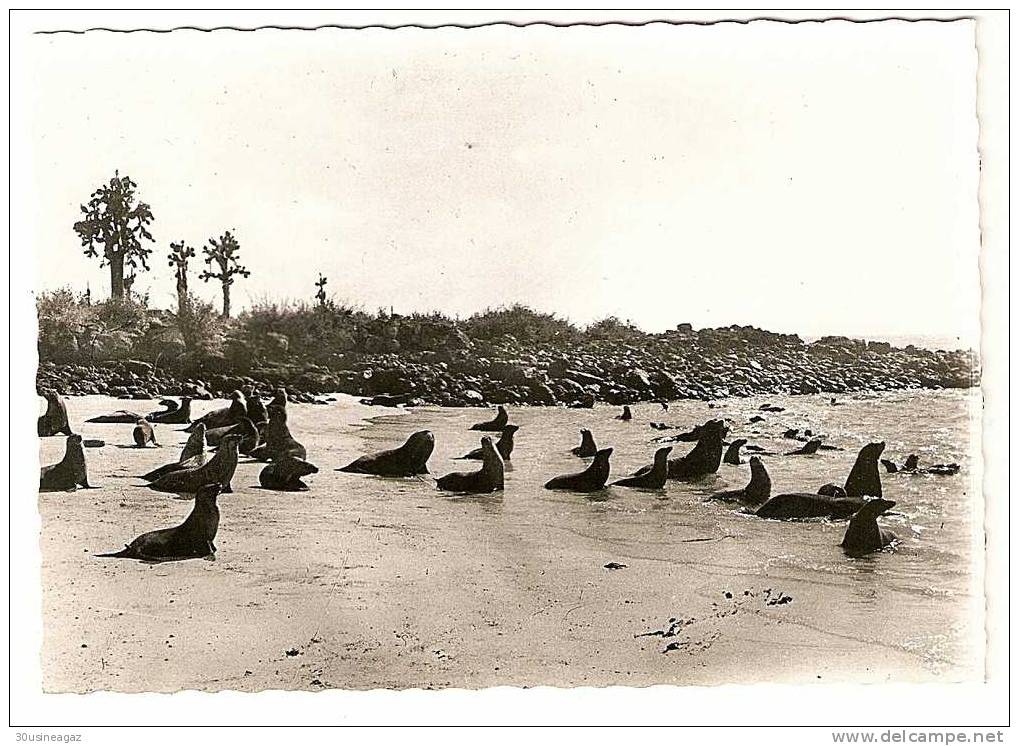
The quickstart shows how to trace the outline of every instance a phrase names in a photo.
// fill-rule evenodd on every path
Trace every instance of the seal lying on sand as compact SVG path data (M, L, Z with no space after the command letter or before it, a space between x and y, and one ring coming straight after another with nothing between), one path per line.
M769 499L771 492L771 480L763 463L758 456L752 456L750 460L751 474L750 482L743 489L724 491L711 495L709 499L735 502L749 506L757 506L763 504Z
M103 415L99 415L86 420L87 423L106 424L134 424L139 420L144 418L140 414L127 410L118 410L112 413Z
M819 438L814 438L805 443L805 445L798 449L786 453L786 455L811 455L816 454L823 441Z
M481 446L483 453L483 463L481 468L474 472L456 472L445 475L437 480L437 487L441 490L459 493L476 494L488 493L504 489L504 462L489 436L481 437Z
M305 491L310 488L300 478L308 475L318 473L318 467L304 460L291 456L284 456L263 468L259 476L260 485L265 488L280 491Z
M372 406L399 407L397 406L408 404L417 398L415 394L410 393L396 395L388 394L379 394L369 398L363 398L359 400L361 404L368 406Z
M154 429L151 423L143 418L139 418L136 422L132 435L136 447L146 447L150 441L153 445L160 446L155 438Z
M506 425L503 429L501 434L498 440L495 444L496 449L504 461L510 461L513 448L514 448L514 435L520 428L516 425ZM483 460L483 448L479 447L458 458L460 459L479 460Z
M879 550L891 544L897 537L893 532L880 528L876 518L897 504L893 501L878 498L866 502L851 518L843 540L840 545L848 556L858 557L871 552Z
M668 475L668 456L673 446L666 446L656 450L653 465L643 467L631 476L616 481L612 485L627 487L649 489L661 489L665 485Z
M270 406L268 410L269 416L269 421L265 431L265 443L256 447L247 454L256 460L267 461L273 461L286 456L291 456L307 460L307 449L293 437L289 430L287 422L288 418L287 409L283 406Z
M492 432L501 432L502 428L508 423L508 414L503 405L497 406L497 414L495 418L489 421L475 424L470 427L469 430Z
M179 405L176 401L169 399L162 399L159 404L165 408L160 411L149 413L145 418L149 421L154 423L171 424L189 424L191 420L190 411L192 399L189 396L183 396Z
M217 447L226 435L235 434L241 437L238 449L241 454L248 455L259 446L259 431L253 422L246 415L236 425L207 430L205 435L206 443L211 447Z
M151 482L168 473L190 468L196 468L201 466L206 462L205 445L205 428L204 424L199 423L198 427L192 432L184 446L177 462L162 466L145 474L140 478Z
M623 408L622 413L615 418L616 419L624 421L628 421L632 420L632 415L631 410L629 405L624 405Z
M733 441L726 450L723 459L724 463L732 465L740 465L743 463L740 456L740 449L747 444L747 440L741 438Z
M572 454L580 457L587 458L595 456L598 450L590 430L586 429L581 429L581 444L570 450Z
M175 527L148 532L138 537L119 552L94 555L99 557L124 558L155 562L200 558L214 555L216 549L214 541L218 528L220 516L216 501L221 485L213 483L203 486L197 490L193 509L183 523Z
M550 480L544 485L547 490L569 490L581 492L595 492L604 488L608 479L610 467L609 461L613 448L605 448L596 453L594 459L587 469L582 472L556 477Z
M424 430L412 434L404 444L398 448L382 451L376 454L363 456L337 471L352 473L372 474L381 476L398 477L412 476L428 473L427 462L434 448L434 436L430 431Z
M234 435L228 435L223 440L218 451L208 462L199 467L187 468L164 474L147 486L153 490L186 494L196 493L201 487L211 484L218 484L224 493L232 493L231 481L237 466L238 456L237 446L241 437Z
M73 433L67 437L64 457L59 463L40 468L40 492L61 491L71 491L79 487L90 488L88 481L87 471L81 436Z
M717 472L723 455L723 439L729 431L723 420L713 419L695 429L689 434L696 438L696 446L687 454L678 458L670 459L668 475L670 479L696 479Z
M234 425L247 415L246 403L240 391L235 390L231 394L231 403L226 407L211 411L193 422L183 432L191 432L197 423L201 422L205 425L207 430Z
M37 433L39 437L50 437L58 434L73 435L69 425L65 401L54 391L45 389L42 393L47 402L47 408L44 414L38 418L37 427Z

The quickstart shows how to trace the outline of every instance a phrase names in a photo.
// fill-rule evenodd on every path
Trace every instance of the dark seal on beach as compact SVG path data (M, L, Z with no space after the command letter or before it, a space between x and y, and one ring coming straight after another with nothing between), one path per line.
M224 437L231 434L240 436L240 441L238 449L241 454L248 455L259 446L259 431L253 422L246 416L233 426L217 428L206 431L205 440L210 447L216 448Z
M724 491L711 495L710 499L739 503L748 506L758 506L768 501L771 493L771 480L763 463L758 456L752 456L749 462L751 469L751 478L749 483L742 489Z
M293 456L300 459L307 460L307 449L291 435L288 425L288 414L285 406L270 405L268 409L269 421L265 431L265 443L249 451L246 455L261 461L273 461L288 456Z
M666 446L656 450L653 465L643 467L631 476L616 481L612 485L627 487L647 489L661 489L665 485L668 475L668 456L673 446Z
M94 555L98 557L125 558L153 562L169 561L208 557L215 554L216 548L214 542L218 529L220 515L216 500L220 490L220 484L212 483L197 489L193 509L183 523L175 527L148 532L138 537L119 552Z
M438 489L451 492L470 494L480 494L493 492L504 489L504 462L489 436L481 437L481 446L483 453L483 463L481 468L474 472L456 472L445 475L437 480Z
M589 429L581 429L581 444L571 449L571 454L584 458L594 457L598 450L592 434Z
M156 440L153 426L150 422L142 418L136 421L132 435L136 447L145 447L150 443L157 446L159 445Z
M39 437L49 437L59 434L72 435L65 403L57 392L45 389L42 393L47 402L46 412L37 419L37 433Z
M231 426L239 422L242 418L247 416L247 409L243 394L236 390L231 393L231 403L226 407L211 411L193 422L183 431L191 433L198 422L202 422L206 427L207 431L217 428Z
M141 415L128 410L118 410L108 414L95 416L86 420L85 423L104 424L131 424L136 423L139 419L143 419Z
M696 445L687 455L669 460L668 478L686 480L699 478L717 472L723 455L723 440L729 431L723 420L713 419L689 433L696 438Z
M738 439L735 439L728 447L723 457L723 462L732 465L740 465L743 463L740 456L740 449L747 444L747 440L742 438Z
M177 462L167 464L142 475L142 479L151 482L168 473L190 468L196 468L201 466L206 462L205 445L205 425L200 423L190 435L184 446Z
M42 467L40 471L40 492L61 491L71 491L79 487L90 488L88 481L87 470L81 436L73 433L67 437L64 458L57 464Z
M506 425L503 429L501 434L495 445L496 449L504 461L510 461L514 445L514 438L515 434L520 428L516 425ZM483 448L479 447L458 458L460 459L479 460L483 460Z
M302 459L292 456L284 456L263 468L259 475L259 482L262 487L278 491L305 491L310 488L301 478L308 475L318 473L318 467Z
M492 432L501 432L502 428L508 423L508 414L505 408L501 404L497 408L497 416L493 419L485 422L473 424L469 430Z
M149 413L146 417L147 420L154 423L171 424L189 424L191 420L190 413L192 399L187 396L183 396L179 404L175 401L171 399L164 399L159 402L164 409L156 412Z
M610 467L609 461L613 448L607 448L598 451L595 455L594 459L587 469L582 472L556 477L550 480L544 485L547 490L569 490L581 492L595 492L604 488L608 479Z
M897 537L891 530L882 529L877 522L877 517L892 508L896 503L892 501L878 498L866 502L851 518L843 540L840 545L848 556L858 557L883 548L891 544Z
M632 415L631 410L629 405L623 405L622 413L615 418L616 419L624 421L628 421L632 420Z
M228 435L223 440L218 451L208 462L199 467L187 468L164 474L147 486L153 490L183 494L194 494L204 485L218 484L224 493L232 493L231 481L234 475L238 460L237 448L240 438L235 435Z
M427 462L434 448L434 436L429 430L413 433L404 444L398 448L382 451L376 454L363 456L337 470L342 472L368 474L392 477L405 477L428 473Z

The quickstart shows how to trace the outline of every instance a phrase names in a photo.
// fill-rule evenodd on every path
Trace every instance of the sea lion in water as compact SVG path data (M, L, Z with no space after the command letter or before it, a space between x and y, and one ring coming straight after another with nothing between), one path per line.
M514 448L514 436L519 428L517 425L506 425L503 429L501 434L498 440L495 444L496 449L504 461L510 461L513 448ZM460 459L479 460L483 460L483 448L479 447L458 458Z
M489 436L485 436L480 439L483 453L483 463L481 468L474 472L456 472L445 475L437 480L438 489L457 493L476 494L488 493L504 489L504 461Z
M501 432L502 428L508 423L508 414L504 406L498 405L497 410L497 414L495 418L489 421L474 424L469 429L474 431Z
M269 422L265 430L265 443L249 451L247 455L262 461L272 461L285 456L291 456L307 460L307 449L293 437L287 424L288 416L285 406L270 406L268 410L269 414Z
M813 438L807 442L800 448L786 453L786 455L815 455L822 443L821 438Z
M231 393L231 403L226 407L211 411L193 422L183 432L192 432L198 422L205 424L207 430L234 425L247 415L246 403L240 391L236 390Z
M428 473L427 462L434 448L434 436L429 430L413 433L404 444L398 448L382 451L376 454L363 456L337 470L342 472L368 474L392 477L405 477Z
M584 458L594 457L598 450L590 430L586 429L581 429L581 436L582 440L580 445L571 449L571 454Z
M708 422L693 431L696 435L697 442L694 448L687 454L678 458L670 459L668 475L670 479L695 479L717 472L720 465L723 453L723 439L729 431L723 420L715 419Z
M162 399L159 404L165 408L163 410L147 414L145 418L149 421L154 423L171 424L190 424L191 419L190 412L192 399L187 396L182 396L180 404L171 399Z
M237 466L238 456L237 448L240 438L236 435L227 435L223 440L218 451L208 462L199 467L187 468L164 474L147 486L158 491L191 494L195 493L202 487L209 484L219 484L223 493L232 493L231 481Z
M217 447L224 437L229 434L235 434L241 436L238 449L241 454L248 455L259 446L259 431L253 422L246 416L233 426L217 428L206 431L205 440L210 447Z
M743 489L724 491L711 495L710 499L732 502L738 502L744 505L757 506L767 502L771 493L771 480L763 463L758 456L752 456L749 462L751 469L751 480Z
M40 471L40 492L63 491L73 491L79 486L86 488L91 488L88 482L87 469L80 435L73 434L67 436L64 456L60 462L56 464L42 467Z
M146 447L150 441L153 445L160 446L155 438L154 428L151 423L143 418L139 418L136 422L132 435L136 447Z
M616 481L612 485L627 487L647 489L661 489L665 485L668 475L668 456L673 446L665 446L655 451L654 462L650 467L645 466L631 476Z
M724 463L732 465L740 465L743 463L740 457L740 449L747 444L747 440L741 438L733 441L726 450L723 459Z
M616 419L624 421L628 421L632 420L632 415L631 410L629 405L624 405L623 408L622 413L615 418Z
M877 498L865 503L851 518L844 537L840 545L848 556L859 557L871 552L879 550L891 544L897 537L893 532L881 528L877 522L877 517L897 504L893 501Z
M878 465L878 461L885 447L884 441L865 445L861 450L847 479L844 487L848 497L882 497L882 491Z
M168 473L190 468L196 468L201 466L206 462L205 443L205 424L199 423L198 427L192 432L184 446L177 462L162 466L145 474L141 478L147 481L151 482Z
M608 479L610 468L609 459L613 450L612 448L605 448L596 453L594 459L587 469L582 472L556 477L550 480L544 485L547 490L569 490L581 492L595 492L604 488Z
M318 473L318 467L302 459L292 456L284 456L263 468L259 476L260 485L265 488L280 491L305 491L309 489L301 478L308 475Z
M94 555L98 557L124 558L155 562L202 558L214 555L216 549L214 541L218 528L220 516L216 499L221 490L219 483L210 483L197 489L193 509L183 523L175 527L148 532L136 538L122 550L118 552Z
M881 463L885 468L888 473L900 473L914 475L924 475L951 476L957 474L961 469L960 465L956 463L934 464L928 467L919 467L919 457L915 454L910 454L901 468L891 460L881 459Z
M67 414L66 404L57 392L48 389L41 392L47 402L46 412L37 419L37 433L39 437L49 437L59 434L72 435Z

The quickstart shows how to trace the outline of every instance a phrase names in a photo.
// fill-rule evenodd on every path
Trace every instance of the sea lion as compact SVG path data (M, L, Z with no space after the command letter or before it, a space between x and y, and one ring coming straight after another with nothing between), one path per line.
M907 458L904 464L900 467L890 460L885 459L881 459L881 463L885 468L887 473L900 473L912 475L924 475L951 476L957 474L961 468L959 464L955 463L940 463L925 467L919 467L919 457L915 454L910 454Z
M256 391L252 386L244 390L246 402L246 411L248 419L257 427L263 423L267 423L269 418L267 409Z
M153 412L145 416L147 420L154 423L171 424L189 424L191 420L190 412L192 399L187 396L183 396L179 404L175 401L171 399L162 399L159 404L165 408L161 411Z
M247 415L246 403L241 391L235 390L230 394L231 402L227 407L214 410L193 421L183 432L192 432L198 422L205 424L207 430L234 425Z
M843 487L831 483L827 483L818 489L817 494L820 495L837 498L847 498L847 493Z
M747 444L747 440L742 438L738 439L735 439L728 447L723 457L723 462L732 465L740 465L743 463L740 456L740 449Z
M241 454L248 455L259 446L259 431L253 422L246 415L237 423L231 426L206 430L205 439L207 444L211 447L217 447L224 437L229 434L236 434L242 436L238 449Z
M587 429L581 429L581 436L582 440L580 445L571 449L571 453L579 457L586 458L592 457L599 451L593 438L591 431Z
M882 491L878 465L878 461L885 446L884 442L866 444L859 453L855 463L847 479L844 487L848 497L882 497Z
M748 506L757 506L763 504L769 499L771 492L771 480L763 463L759 457L752 456L749 462L751 469L751 480L743 489L724 491L711 495L710 499L741 503Z
M139 420L144 418L140 414L127 410L118 410L112 413L103 415L99 415L86 420L87 423L104 424L134 424Z
M723 439L729 431L723 420L714 419L695 429L697 440L695 447L685 456L669 460L669 479L696 479L717 472L720 465L723 453Z
M91 488L88 482L87 470L82 443L82 436L75 434L66 437L65 454L60 462L56 464L42 467L40 471L40 492L63 491L73 491L79 486L86 488Z
M272 398L267 406L267 410L270 415L273 408L281 409L285 410L288 400L285 388L281 387L276 389Z
M195 493L202 487L209 484L219 484L223 493L232 493L231 481L237 466L238 456L237 447L241 436L227 434L222 441L219 449L209 461L201 466L183 469L164 474L148 485L149 488L158 491L191 494Z
M890 460L886 459L881 459L880 462L885 468L887 473L895 473L899 472L899 468L897 464Z
M59 434L72 435L67 413L66 404L57 392L48 389L41 392L47 403L46 411L37 420L37 433L39 437L49 437Z
M307 460L307 449L293 437L289 430L287 422L288 416L285 406L270 405L268 409L269 417L269 422L265 430L265 443L249 451L246 455L261 461L272 461L285 456L291 456Z
M190 468L196 468L201 466L206 462L205 443L205 425L200 422L198 427L191 433L181 452L177 462L167 464L145 474L141 478L147 481L151 482L168 473Z
M368 406L381 406L393 408L411 403L416 397L415 393L395 394L379 394L369 398L363 398L359 400L361 404Z
M160 446L155 438L154 428L151 423L143 418L139 418L136 422L132 435L136 447L146 447L150 441L153 445Z
M485 436L480 439L483 453L483 463L481 468L474 472L456 472L445 475L437 480L437 487L441 490L459 493L476 494L488 493L504 489L504 461L489 436Z
M631 476L615 481L612 485L627 487L647 489L661 489L665 485L668 475L668 456L673 446L666 446L656 450L653 464L649 467L645 466Z
M136 538L122 550L118 552L94 555L98 557L124 558L155 562L202 558L214 555L216 548L214 541L218 528L220 516L216 499L221 490L219 483L210 483L197 489L193 508L183 523L175 527L148 532Z
M429 430L413 433L404 444L398 448L382 451L376 454L363 456L337 470L342 472L368 474L392 477L405 477L428 473L427 462L434 448L434 436Z
M497 408L497 416L493 419L485 422L473 424L469 429L474 431L501 432L502 428L508 423L508 414L504 406L500 405Z
M514 448L514 436L519 428L517 425L505 425L501 434L495 445L496 449L504 461L510 461L513 448ZM483 448L479 447L458 458L460 459L479 460L483 460Z
M612 448L606 448L598 451L590 465L582 472L565 475L553 478L544 485L547 490L569 490L581 492L595 492L604 488L608 479L610 468L609 459L613 450Z
M309 489L300 477L318 473L318 467L302 459L292 456L284 456L269 464L260 471L259 480L261 487L278 491L305 491Z
M622 413L615 418L616 419L624 421L628 421L632 420L632 415L631 410L629 405L624 405L623 408Z
M879 550L891 544L897 537L893 532L880 528L877 522L877 517L893 507L896 502L880 498L876 498L865 503L851 518L844 537L840 545L848 556L859 557L871 552Z
M800 448L786 453L786 455L815 455L822 443L821 438L813 438L807 442Z

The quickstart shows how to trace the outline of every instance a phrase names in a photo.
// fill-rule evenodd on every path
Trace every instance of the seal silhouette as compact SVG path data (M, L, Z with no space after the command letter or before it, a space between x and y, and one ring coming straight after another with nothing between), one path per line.
M668 475L670 479L690 480L716 473L721 463L723 452L723 439L729 431L723 420L713 419L693 430L688 436L696 437L696 444L690 452L683 456L669 460Z
M891 544L897 537L891 530L882 529L877 522L877 517L884 513L897 503L879 497L868 501L852 516L843 539L840 545L848 556L858 557L879 550Z
M216 428L234 425L247 415L246 403L242 393L235 389L230 396L231 402L228 406L211 411L191 423L184 431L192 432L198 422L202 422L206 427L207 431Z
M246 413L248 418L257 427L267 424L269 419L268 412L265 406L257 392L253 387L248 387L244 392L246 403Z
M218 530L220 515L216 500L221 488L218 483L204 485L196 491L193 509L184 522L175 527L152 531L141 535L128 544L121 551L94 555L100 557L133 559L152 562L172 561L208 557L216 552L214 541Z
M596 454L593 461L583 472L575 473L556 477L550 480L544 485L547 490L568 490L580 492L595 492L604 488L608 479L610 468L609 459L612 453L612 447L599 450Z
M482 494L504 489L504 461L489 436L485 436L480 439L483 453L483 464L479 470L472 472L456 472L445 475L437 480L438 489L451 492L471 494Z
M66 437L65 453L61 461L56 464L42 467L40 471L40 492L63 491L73 491L79 486L86 488L92 488L88 481L87 469L81 435L73 434Z
M598 450L592 434L590 430L586 429L581 429L581 444L571 449L571 453L579 457L585 458L594 457Z
M710 499L739 503L748 506L758 506L764 503L769 499L771 492L771 479L761 459L757 456L752 456L749 462L751 469L751 478L749 483L742 489L724 491L711 495Z
M925 467L919 467L919 457L915 454L910 454L901 468L893 461L886 459L881 459L880 463L885 467L887 473L899 473L911 475L924 475L951 476L956 474L962 469L958 463L940 463Z
M140 419L144 419L141 415L129 410L118 410L108 414L95 416L86 420L87 423L102 424L134 424Z
M136 422L132 435L136 447L145 447L150 443L157 446L159 445L155 437L154 429L151 423L143 418L139 418Z
M514 445L514 438L515 434L520 428L516 425L505 425L498 440L495 444L496 449L504 461L510 461ZM483 448L479 447L458 458L460 459L479 460L483 460Z
M632 413L629 405L623 405L622 413L615 418L616 419L624 421L628 421L632 420Z
M723 457L723 462L732 465L740 465L743 463L740 456L740 449L747 444L747 440L742 438L738 439L735 439L728 447Z
M264 467L258 476L261 487L278 491L305 491L310 488L301 478L308 475L318 473L318 467L302 459L292 456L283 456Z
M241 437L234 435L227 435L222 441L219 449L211 459L201 466L177 470L164 474L150 483L148 487L153 490L183 494L194 494L202 487L209 484L218 484L224 493L232 493L231 481L234 475L238 460L237 447Z
M882 497L882 490L878 465L878 461L885 447L884 441L866 444L861 450L847 479L844 487L848 497Z
M47 403L47 407L43 415L38 418L37 425L37 433L39 437L48 437L63 434L69 436L73 434L70 427L65 403L58 393L52 390L46 389L41 392Z
M168 473L201 466L206 462L205 443L205 428L204 424L199 423L198 427L190 434L182 450L177 462L167 464L142 475L142 479L151 482Z
M811 455L816 454L822 443L821 438L813 438L805 443L805 445L800 448L786 453L786 455Z
M636 488L649 489L661 489L665 485L668 475L668 456L673 446L665 446L656 450L653 465L643 467L631 476L615 481L613 485Z
M485 422L473 424L469 429L474 431L501 432L502 428L508 423L508 414L504 406L498 404L497 411L497 416L493 419Z
M241 437L238 449L241 454L248 455L259 446L259 431L253 422L246 415L237 423L231 426L216 428L206 431L205 440L210 447L216 448L226 435L235 434Z
M368 474L392 477L405 477L428 473L427 462L434 448L434 436L429 430L413 433L400 448L385 450L375 454L363 456L337 470L342 472Z
M154 423L169 424L190 424L191 398L187 396L183 396L179 404L175 401L171 399L163 399L159 403L165 409L147 414L145 418L149 421Z
M269 421L265 431L265 443L249 451L247 455L261 461L273 461L286 456L292 456L306 460L307 454L306 448L293 437L288 426L288 414L285 406L271 405L268 409Z

